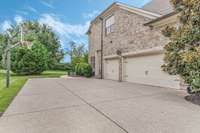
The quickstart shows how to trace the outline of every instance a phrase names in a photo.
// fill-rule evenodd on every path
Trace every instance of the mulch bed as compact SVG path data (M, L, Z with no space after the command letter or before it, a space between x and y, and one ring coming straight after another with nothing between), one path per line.
M194 104L199 105L200 105L200 94L191 94L193 95L189 95L185 97L186 100Z

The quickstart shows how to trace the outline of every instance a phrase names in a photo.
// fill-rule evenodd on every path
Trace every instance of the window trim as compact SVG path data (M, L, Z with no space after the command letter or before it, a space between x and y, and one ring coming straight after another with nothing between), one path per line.
M105 20L105 35L108 35L114 32L115 18L115 16L113 15L108 16ZM106 25L108 20L112 18L112 16L114 20L113 24L112 24L108 26ZM109 31L109 32L108 33L108 31Z

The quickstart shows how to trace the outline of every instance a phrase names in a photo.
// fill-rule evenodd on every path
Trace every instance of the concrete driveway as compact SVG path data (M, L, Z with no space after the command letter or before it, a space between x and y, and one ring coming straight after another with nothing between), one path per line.
M0 133L200 133L200 107L192 104L184 100L186 93L170 89L127 83L119 83L114 81L91 79L74 78L68 79L61 78L59 79L33 79L29 80L15 99L4 114L0 119Z

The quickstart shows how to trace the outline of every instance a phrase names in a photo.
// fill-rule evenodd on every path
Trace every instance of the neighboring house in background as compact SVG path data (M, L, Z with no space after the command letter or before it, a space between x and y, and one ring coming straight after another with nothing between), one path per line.
M142 9L129 6L128 5L116 2L114 3L92 21L90 27L88 31L89 41L89 62L92 66L96 77L100 78L130 82L158 86L173 88L180 88L180 82L178 76L171 76L166 73L162 71L161 66L164 62L163 60L164 54L163 47L168 43L169 39L164 37L161 33L161 29L167 25L177 25L177 13L165 14L172 11L170 5L166 5L166 11L162 6L162 10L156 9L157 13L153 12L153 7L158 7L153 3L158 3L158 0L156 0L149 3ZM159 0L162 1L167 1L165 0Z

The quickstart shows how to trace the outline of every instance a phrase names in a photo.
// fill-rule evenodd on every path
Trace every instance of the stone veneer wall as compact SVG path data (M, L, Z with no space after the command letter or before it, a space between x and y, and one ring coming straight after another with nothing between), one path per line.
M115 55L117 50L119 49L124 53L147 49L159 46L164 46L169 40L162 35L160 30L158 29L152 29L148 26L144 26L144 24L150 21L151 19L135 14L129 12L122 9L121 9L114 11L115 19L115 29L114 33L107 35L104 34L104 56Z
M162 35L160 29L152 29L148 26L144 26L144 24L150 21L151 21L151 19L132 13L122 9L117 9L110 13L110 15L114 15L115 17L115 26L114 32L109 34L110 35L105 35L105 24L103 30L103 34L104 32L103 39L103 56L117 55L116 54L116 50L121 50L123 54L124 53L132 52L142 50L153 48L153 47L164 46L169 40ZM101 50L101 22L100 20L94 23L93 23L91 28L91 32L89 35L89 63L91 64L90 60L93 55L94 57L97 51L97 50ZM96 68L95 72L99 69L100 69L99 58L97 59L96 57ZM106 17L105 19L104 17L104 25L105 23Z
M91 30L91 34L89 34L89 41L88 39L89 43L89 63L91 63L90 60L92 56L95 56L96 51L101 49L101 23L99 20L97 23L93 24Z

